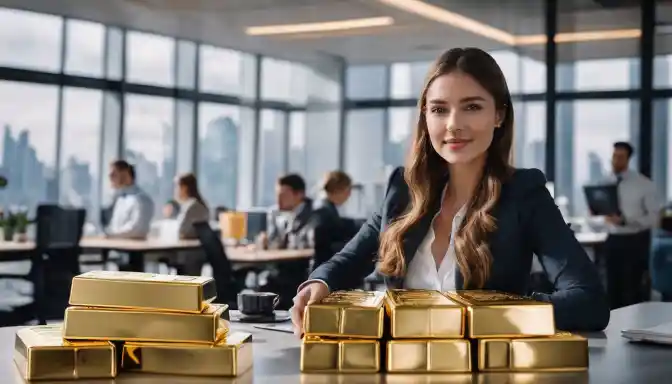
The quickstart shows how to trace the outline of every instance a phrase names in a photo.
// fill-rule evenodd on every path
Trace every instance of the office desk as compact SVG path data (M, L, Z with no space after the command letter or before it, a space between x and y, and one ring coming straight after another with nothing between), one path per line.
M256 329L252 325L235 323L233 328L252 332L254 341L254 369L236 379L194 378L153 375L128 375L123 373L114 381L102 381L102 383L159 384L163 382L200 384L241 383L307 384L314 383L499 383L601 383L617 384L669 382L672 372L672 347L629 343L619 335L621 329L635 327L647 327L672 320L672 303L641 303L613 311L609 328L603 333L589 335L590 368L588 372L570 373L498 373L494 374L436 375L337 375L303 374L299 372L300 341L290 334ZM6 384L25 384L19 376L12 359L16 327L0 328L0 375ZM88 382L94 384L101 382Z

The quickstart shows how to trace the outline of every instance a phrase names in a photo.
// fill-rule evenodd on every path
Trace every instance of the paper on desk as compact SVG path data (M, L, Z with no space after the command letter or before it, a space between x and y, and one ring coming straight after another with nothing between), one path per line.
M653 327L640 329L630 329L621 331L622 336L632 341L644 341L663 344L672 344L672 322L664 323Z

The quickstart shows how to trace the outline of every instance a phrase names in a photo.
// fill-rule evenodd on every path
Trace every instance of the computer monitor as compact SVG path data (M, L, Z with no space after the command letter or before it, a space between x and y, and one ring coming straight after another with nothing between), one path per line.
M261 232L265 232L267 229L267 211L264 209L255 209L246 211L247 217L247 239L252 242Z

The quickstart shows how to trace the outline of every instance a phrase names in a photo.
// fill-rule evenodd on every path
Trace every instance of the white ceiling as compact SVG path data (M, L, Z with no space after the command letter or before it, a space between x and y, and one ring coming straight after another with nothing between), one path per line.
M444 49L456 46L476 46L490 50L506 48L502 44L462 30L422 18L391 7L374 0L0 0L0 5L61 15L204 42L210 44L291 59L310 59L323 54L341 56L350 62L359 63L430 60ZM516 35L544 33L543 0L428 0L426 1ZM562 0L558 31L565 32L639 27L639 12L637 8L603 9L590 0ZM245 36L244 29L249 26L314 22L390 15L395 21L393 26L338 33L265 37ZM620 57L636 55L638 51L638 39L563 45L559 46L559 59L566 60L581 58ZM543 59L543 46L529 46L522 49L523 53Z

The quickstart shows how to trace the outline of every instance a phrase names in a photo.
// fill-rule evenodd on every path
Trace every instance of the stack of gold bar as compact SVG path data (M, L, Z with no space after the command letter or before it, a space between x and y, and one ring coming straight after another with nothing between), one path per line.
M444 293L450 298L466 307L466 336L473 341L475 347L474 356L479 371L564 371L585 370L588 366L588 347L586 338L566 332L556 332L552 304L502 292L473 290Z
M300 367L302 372L337 373L374 373L380 371L381 365L381 341L383 334L385 316L384 311L384 292L346 291L337 291L318 302L307 306L304 313L304 335L301 348L301 363Z
M54 328L34 327L18 331L15 358L26 379L47 378L51 379L104 378L116 377L118 365L121 371L147 372L167 374L215 376L237 376L252 366L251 333L229 332L228 306L211 303L217 297L213 278L110 271L95 271L82 274L73 279L69 306L65 313L60 343L54 341ZM121 348L119 362L114 348ZM43 337L46 331L51 338Z
M465 339L465 307L437 291L429 290L388 290L386 300L386 309L390 323L390 339L387 343L385 364L387 372L396 373L415 373L438 372L448 373L459 372L470 372L472 368L470 341Z

